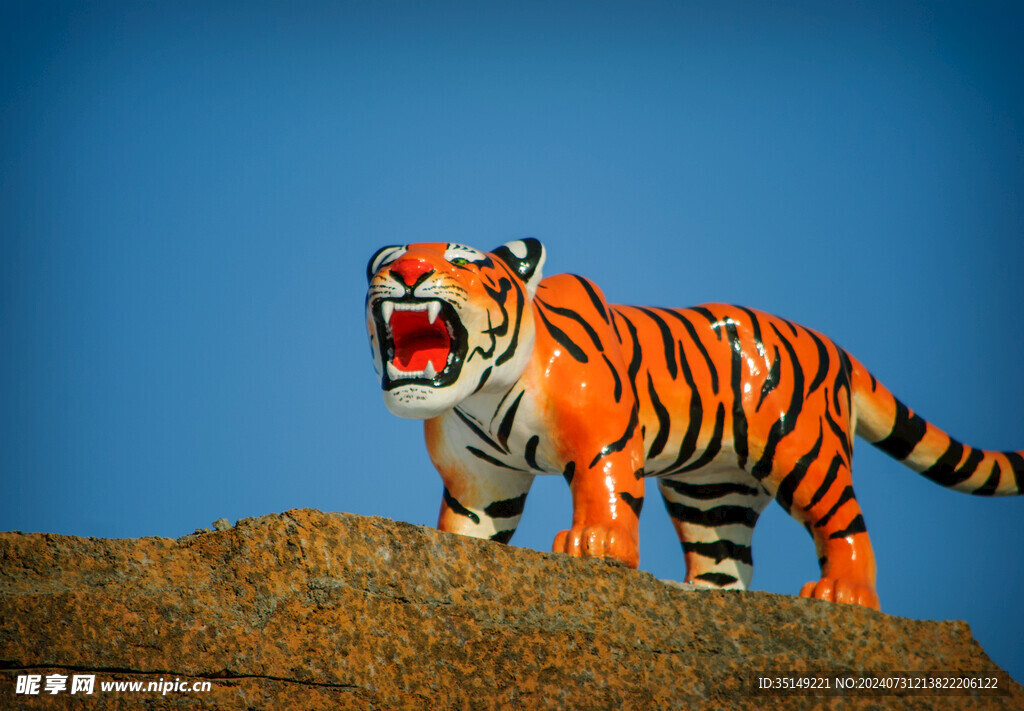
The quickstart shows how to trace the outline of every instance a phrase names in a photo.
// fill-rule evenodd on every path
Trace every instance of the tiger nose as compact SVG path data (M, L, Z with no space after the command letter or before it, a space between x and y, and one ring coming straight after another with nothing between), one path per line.
M432 273L434 270L429 262L419 259L409 258L396 261L390 268L392 275L409 287L415 286Z

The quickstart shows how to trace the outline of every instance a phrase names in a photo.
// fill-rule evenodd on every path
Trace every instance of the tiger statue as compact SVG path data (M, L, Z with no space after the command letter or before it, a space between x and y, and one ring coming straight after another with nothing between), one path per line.
M646 478L655 478L683 549L688 583L720 589L746 589L752 576L751 539L758 516L773 498L814 537L822 577L803 586L801 596L879 608L873 551L850 478L854 432L938 484L977 496L1024 494L1024 452L994 452L963 445L901 404L863 365L825 336L781 318L740 306L709 304L688 308L656 308L607 304L600 288L584 278L566 273L542 279L546 250L537 239L521 239L485 253L460 244L431 243L381 247L369 260L366 317L373 358L387 408L398 416L424 420L428 452L444 483L438 529L508 543L517 528L533 478L538 474L561 474L570 486L573 508L571 527L556 536L552 550L576 556L612 559L634 568L639 564L638 527Z

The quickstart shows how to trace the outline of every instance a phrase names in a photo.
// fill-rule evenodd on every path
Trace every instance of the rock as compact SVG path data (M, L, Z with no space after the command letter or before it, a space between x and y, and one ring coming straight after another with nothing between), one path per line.
M756 693L756 675L823 669L832 677L866 671L972 671L999 678L1007 695L872 696L862 691L837 699L806 695L786 697L786 707L803 708L842 703L844 708L1024 708L1024 689L993 665L963 622L913 621L854 607L755 592L688 591L618 566L469 539L384 519L297 510L239 521L234 527L177 539L87 539L44 534L0 533L0 705L47 708L272 709L460 708L734 708L761 709L778 699ZM66 675L68 689L42 699L16 694L16 678ZM95 675L95 689L87 704L69 692L73 675ZM102 682L158 682L165 691L102 691ZM192 691L192 684L209 682L209 691Z

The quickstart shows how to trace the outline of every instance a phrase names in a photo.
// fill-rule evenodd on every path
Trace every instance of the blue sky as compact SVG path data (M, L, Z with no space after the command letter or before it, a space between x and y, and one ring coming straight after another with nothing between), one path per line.
M719 300L761 308L823 331L855 355L913 409L967 443L995 449L1024 448L1021 300L1024 259L1024 9L1016 3L616 2L67 3L18 1L0 8L0 275L3 357L0 373L0 528L106 537L179 536L211 523L308 506L433 525L442 487L425 454L420 424L388 415L375 383L363 322L366 260L379 245L441 239L489 249L517 236L538 236L548 247L547 273L571 271L593 278L614 302L680 306ZM1024 621L1019 602L1024 499L978 499L943 490L860 442L853 478L878 559L882 609L908 618L965 619L996 662L1024 681ZM756 533L754 588L793 595L817 573L813 546L803 529L773 505ZM544 550L570 519L568 491L559 476L537 481L514 544ZM643 514L641 567L661 578L683 578L682 553L655 495Z

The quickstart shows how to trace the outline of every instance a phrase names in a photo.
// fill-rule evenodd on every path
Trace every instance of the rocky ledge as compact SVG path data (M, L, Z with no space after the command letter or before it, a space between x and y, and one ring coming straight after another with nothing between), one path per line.
M806 688L784 698L786 708L1024 708L1024 689L994 665L962 622L913 621L853 607L763 593L689 591L619 566L468 539L386 519L298 510L239 521L235 526L177 539L87 539L44 534L0 533L0 708L187 708L192 709L541 708L764 708L782 700L758 688L757 677L814 670L826 671L832 688L812 695ZM862 677L864 671L940 671L990 672L1003 686L1003 695L886 694L854 690L835 697L837 679ZM71 691L74 676L94 677L93 694ZM121 681L120 691L100 688Z

